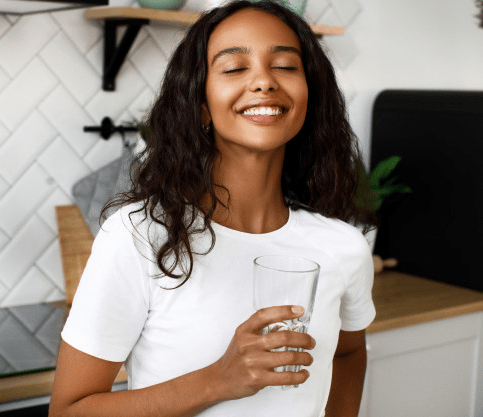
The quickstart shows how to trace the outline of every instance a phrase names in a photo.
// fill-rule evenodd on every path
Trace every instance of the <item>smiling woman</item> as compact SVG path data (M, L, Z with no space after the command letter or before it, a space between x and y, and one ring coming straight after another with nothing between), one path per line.
M208 45L208 71L206 83L206 103L203 114L204 124L213 123L213 133L217 149L225 156L230 148L235 153L231 155L237 159L237 153L241 151L240 147L254 150L271 151L262 155L264 159L281 152L283 157L285 144L299 132L305 121L308 97L308 92L298 38L294 31L276 16L251 9L244 9L232 15L219 24L212 33Z
M107 207L122 207L106 220L94 243L92 253L79 286L62 337L51 407L51 416L67 415L130 416L190 416L223 417L296 415L302 417L322 416L326 408L329 414L357 417L365 366L365 329L375 316L371 293L374 267L368 245L359 231L351 223L370 223L371 213L355 198L360 187L358 147L345 116L345 106L332 67L307 23L294 13L272 1L252 2L241 0L205 13L191 28L171 58L159 96L147 118L149 132L146 149L133 166L133 188ZM253 312L252 260L266 253L309 258L321 266L310 330L312 335L283 330L264 335L262 329L271 323L302 318L304 309L295 305L272 306ZM123 361L129 378L129 392L110 393L110 387ZM285 365L309 366L295 372L276 372ZM300 385L291 391L271 390L265 387Z

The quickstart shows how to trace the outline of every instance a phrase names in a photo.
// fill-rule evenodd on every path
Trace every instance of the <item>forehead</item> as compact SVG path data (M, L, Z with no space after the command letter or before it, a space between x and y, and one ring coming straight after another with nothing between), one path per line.
M291 46L300 48L300 43L296 34L288 25L276 16L269 13L254 9L247 8L239 11L231 15L220 23L213 31L210 36L208 43L208 60L212 57L219 51L226 48L241 46L249 46L254 49L259 48L264 48L276 45Z

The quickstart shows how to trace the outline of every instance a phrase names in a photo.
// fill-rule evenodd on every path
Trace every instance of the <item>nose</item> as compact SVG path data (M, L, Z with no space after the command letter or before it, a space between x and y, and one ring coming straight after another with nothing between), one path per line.
M253 71L253 75L250 81L249 86L250 91L255 92L261 92L266 93L272 91L278 90L278 84L276 80L271 72L269 68L255 68Z

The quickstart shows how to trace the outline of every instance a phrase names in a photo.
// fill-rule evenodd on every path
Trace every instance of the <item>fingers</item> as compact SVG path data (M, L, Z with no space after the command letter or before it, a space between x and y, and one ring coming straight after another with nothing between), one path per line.
M299 333L291 331L287 331L283 330L285 331L280 331L261 336L261 340L266 350L269 351L283 347L302 348L307 350L311 350L315 347L316 343L314 339L310 335L303 333Z
M295 350L293 351L265 352L245 358L245 363L250 370L249 374L255 377L256 384L260 387L280 385L296 385L304 383L308 379L310 375L308 371L304 369L297 371L280 371L280 367L288 367L288 370L294 366L310 366L313 362L313 358L308 352L299 352Z
M272 369L282 366L289 365L293 365L310 366L313 362L313 358L310 354L306 352L302 352L294 350L286 350L288 351L283 351L266 353L260 354L258 358L260 365L267 369Z
M310 374L306 369L303 369L298 372L278 372L272 371L267 377L268 385L273 386L287 385L288 386L294 385L298 385L302 384L309 378Z
M256 312L247 321L242 324L243 330L251 332L260 332L262 329L270 324L280 322L284 320L292 320L301 317L304 313L304 308L298 306L283 305L285 306L278 306L261 309Z

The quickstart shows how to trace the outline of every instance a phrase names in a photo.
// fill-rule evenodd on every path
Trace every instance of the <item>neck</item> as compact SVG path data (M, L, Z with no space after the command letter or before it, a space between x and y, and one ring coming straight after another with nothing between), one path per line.
M226 207L218 205L212 219L217 223L229 228L249 233L267 233L279 229L287 222L289 212L284 202L281 186L281 178L284 153L284 148L272 152L252 153L243 157L224 154L222 158L218 157L215 161L213 172L213 183L219 186L215 187L215 194ZM225 187L228 191L221 187Z

